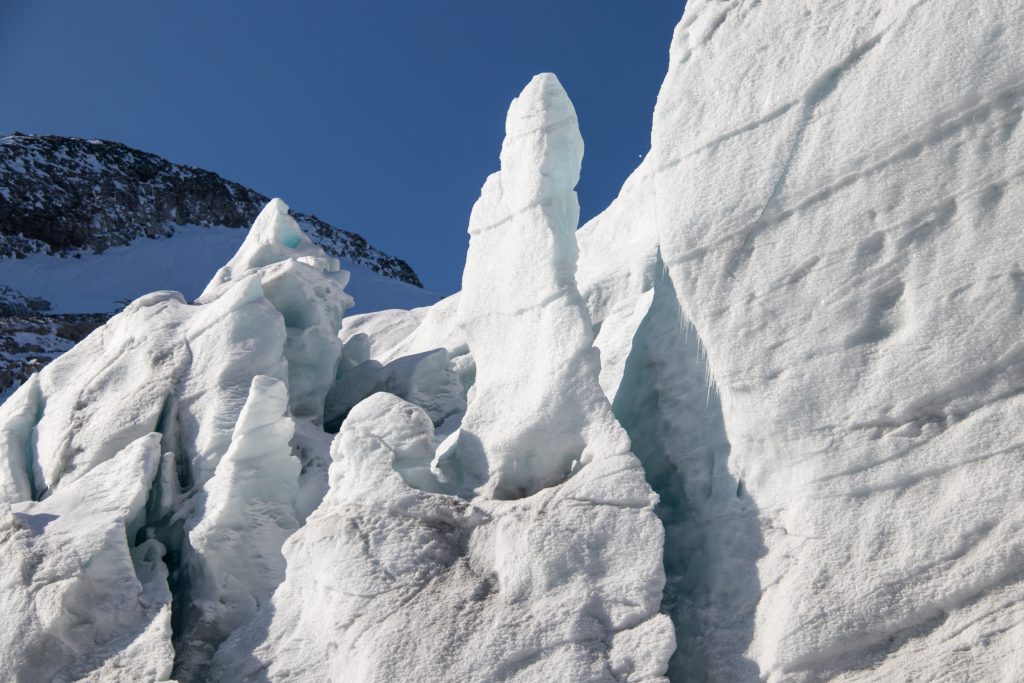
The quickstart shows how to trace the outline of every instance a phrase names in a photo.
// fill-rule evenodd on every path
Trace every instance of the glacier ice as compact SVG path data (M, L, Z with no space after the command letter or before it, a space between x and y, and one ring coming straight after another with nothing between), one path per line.
M369 353L365 334L357 334L344 343L346 356L339 368L334 383L326 397L325 411L327 428L334 432L354 406L377 391L384 391L403 398L425 410L435 425L439 425L449 418L460 418L466 408L466 389L446 350L442 348L402 356L385 365L367 357ZM356 364L355 359L366 359Z
M1016 3L994 0L975 4L967 15L953 4L918 1L792 4L690 2L672 41L670 68L655 109L650 158L659 247L682 306L704 345L711 374L722 396L731 470L756 509L766 552L755 563L761 586L747 654L766 680L1007 680L1018 678L1024 593L1020 454L1014 427L1021 410L1019 285L1014 281L1020 247L1022 131L1022 63L1014 56L1024 31Z
M634 459L597 458L566 483L517 501L471 500L428 492L434 448L433 425L423 410L390 394L378 392L352 409L332 447L331 487L322 504L285 545L288 575L268 607L219 649L213 671L215 680L431 680L648 680L659 675L673 647L667 618L657 613L661 587L660 552L661 530L650 510L654 499ZM644 639L644 648L626 646L639 632Z
M1021 243L1024 68L1017 56L1024 29L1014 2L986 0L967 7L919 0L784 3L690 0L672 41L669 69L655 109L651 150L608 208L578 231L575 192L583 149L572 105L552 74L536 77L510 108L500 170L486 181L470 220L471 243L462 292L427 308L350 316L344 275L290 224L285 204L274 201L196 306L167 291L145 296L28 382L0 410L0 495L11 510L0 523L3 563L0 675L125 680L208 677L214 680L701 681L1016 681L1024 670L1024 553L1019 424L1024 390Z
M280 380L257 375L233 431L231 444L197 501L204 514L187 529L187 543L183 558L188 584L188 606L182 617L177 676L186 680L202 679L216 649L233 630L253 617L284 578L285 565L280 546L299 526L295 510L301 467L290 446L295 430L293 419L288 415L288 387Z
M3 457L0 491L17 516L23 507L41 530L83 535L85 550L33 541L34 552L67 574L48 572L67 591L53 593L51 619L60 618L62 609L85 625L59 626L6 623L2 630L6 643L23 629L24 648L7 670L71 676L88 675L161 680L174 668L188 680L198 680L219 643L266 601L285 574L280 546L325 494L329 438L320 427L324 402L343 348L338 335L344 310L353 303L343 290L346 274L298 231L282 202L272 202L262 213L242 248L194 306L175 292L158 292L141 298L20 388L0 411L0 445ZM107 496L130 502L131 512L103 514L103 497L96 497L99 512L88 518L105 539L103 548L84 533L90 502L104 486L114 487ZM135 591L130 580L143 583L147 610L138 615L122 606ZM82 563L101 575L95 588L73 589L74 581L89 579ZM40 655L55 639L71 650L65 659ZM85 656L83 639L94 638L97 661ZM108 640L125 648L119 655L102 649ZM136 566L129 577L121 567L131 555ZM33 592L14 597L9 598L31 606ZM97 625L86 619L95 610Z
M209 304L236 283L257 274L263 295L283 317L287 335L285 353L288 370L289 393L292 413L322 423L324 403L340 358L342 344L338 337L344 311L355 303L343 290L349 279L348 272L340 269L339 260L328 256L304 234L296 221L289 215L287 204L275 198L261 212L236 255L215 276L196 302Z
M470 401L445 472L437 472L436 414L393 393L377 392L351 407L331 448L330 488L321 505L286 543L287 576L265 608L218 650L212 672L216 680L445 680L478 681L508 680L637 681L660 677L675 644L669 619L658 613L664 579L660 559L663 531L652 510L656 500L598 382L599 368L584 304L574 284L576 195L582 145L571 104L554 75L537 76L510 107L501 171L488 179L471 223L471 253L456 317L462 324L476 361L475 393ZM419 385L443 399L461 381L448 367L449 353L442 347L436 351L405 356L384 366L371 358L339 376L339 381L362 368L411 367L404 375L449 379ZM525 272L538 254L548 259L542 276L506 279L508 307L494 309L494 283L485 275L500 267ZM546 361L559 335L569 330L572 340ZM358 332L346 342L371 354ZM514 375L526 378L521 384L501 387ZM482 459L493 475L479 478ZM493 190L508 183L509 195ZM509 419L495 420L496 407Z
M475 361L474 395L463 421L456 451L467 476L467 486L499 498L519 498L558 483L598 454L628 453L628 440L611 416L608 403L597 382L599 359L593 344L590 321L575 282L579 207L574 188L579 178L584 147L573 106L553 73L536 76L510 106L501 153L501 170L488 178L470 217L470 244L456 319Z
M160 435L152 432L133 441L115 455L44 500L19 502L4 511L0 529L0 551L5 559L0 564L0 630L5 644L0 655L0 679L12 681L49 680L125 681L167 680L175 656L171 644L171 596L167 584L167 570L161 559L164 550L157 539L135 539L145 523L146 500L160 461Z

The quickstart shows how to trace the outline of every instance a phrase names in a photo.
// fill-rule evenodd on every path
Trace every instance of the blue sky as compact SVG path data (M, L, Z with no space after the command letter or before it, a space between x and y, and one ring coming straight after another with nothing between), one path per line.
M391 2L355 0L277 2L210 0L95 0L0 0L0 129L117 140L175 161L206 168L361 234L383 250L410 261L429 288L444 294L458 290L467 242L466 223L485 176L496 169L507 105L535 72L555 71L576 105L587 150L579 191L584 219L605 208L648 147L651 113L666 69L672 28L682 14L682 0L451 0Z

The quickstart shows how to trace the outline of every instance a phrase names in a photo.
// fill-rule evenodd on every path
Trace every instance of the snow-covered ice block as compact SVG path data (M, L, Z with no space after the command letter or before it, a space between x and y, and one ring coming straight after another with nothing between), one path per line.
M467 501L429 491L434 426L422 410L390 394L378 393L354 407L332 447L331 489L319 508L285 545L288 577L256 619L235 633L216 654L213 680L431 680L479 682L499 680L658 681L673 646L671 626L658 612L661 590L660 557L661 529L651 511L655 499L632 455L624 454L595 461L565 483L519 501ZM642 648L628 644L633 632L644 634Z
M464 412L466 407L465 389L444 348L399 357L385 366L375 360L367 360L346 369L340 368L334 383L326 398L325 414L327 426L336 430L350 410L362 400L379 391L391 393L423 408L436 426L447 418ZM344 345L347 352L353 342L362 343L358 334ZM368 352L368 347L351 349L361 355Z
M43 501L18 503L0 513L0 631L0 679L12 681L53 680L123 681L168 680L174 655L171 643L171 596L167 582L167 570L161 559L165 548L156 540L135 540L146 519L146 501L160 461L160 434L144 435L115 455Z
M276 198L271 200L258 216L239 249L226 265L219 269L202 294L199 300L209 300L216 297L226 283L245 277L255 271L270 265L293 259L326 273L337 272L340 286L347 284L348 274L341 270L338 260L325 254L322 249L308 238L297 223L289 214L289 207L280 199Z
M1024 410L1024 375L1020 216L1024 214L1024 98L1020 4L999 0L972 3L969 13L955 3L916 1L774 3L693 1L673 37L669 70L654 114L649 191L655 198L658 240L681 306L706 349L711 373L721 393L724 425L731 448L727 466L756 512L766 553L755 563L762 595L749 619L748 656L768 681L869 680L1011 680L1019 677L1024 575L1024 509L1019 426ZM712 647L708 670L713 674L738 660ZM718 561L744 561L738 549Z
M234 282L247 277L258 277L265 297L283 316L287 334L285 355L288 365L292 414L322 423L324 398L332 385L342 347L338 334L341 328L344 311L355 304L343 290L349 279L348 272L340 269L338 260L328 256L304 234L298 224L288 213L287 204L275 198L261 212L237 253L214 277L198 301L205 304L214 301Z
M578 178L582 146L570 102L551 74L536 77L511 107L501 173L490 177L473 215L471 253L457 312L476 362L475 393L461 427L439 447L447 453L444 481L431 463L439 452L432 415L390 393L376 393L351 408L332 447L331 487L320 506L284 546L289 570L271 603L219 649L212 669L215 680L271 680L660 681L674 646L671 621L659 612L664 576L661 563L663 528L653 512L656 498L598 382L599 366L587 312L574 282L576 201L572 188ZM447 376L445 383L413 381L443 398L456 380L444 350L397 358L386 367L409 367L408 378ZM352 368L385 369L377 360ZM506 198L500 191L507 170L510 193Z

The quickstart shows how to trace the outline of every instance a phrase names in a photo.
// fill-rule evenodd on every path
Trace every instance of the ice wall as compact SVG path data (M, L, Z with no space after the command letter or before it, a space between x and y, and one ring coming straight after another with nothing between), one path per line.
M994 0L970 4L878 0L853 3L690 2L673 38L670 69L656 106L649 164L660 246L678 297L707 351L710 368L722 396L730 468L757 510L767 552L756 564L762 587L749 654L766 680L1009 680L1019 675L1024 602L1024 509L1017 503L1024 488L1016 426L1022 411L1020 269L1024 144L1021 129L1023 64L1018 55L1024 28L1017 3Z
M1021 251L1022 67L1016 50L1024 31L1015 3L998 0L962 5L932 1L774 3L691 0L675 33L669 67L655 114L651 151L609 208L580 231L578 280L601 352L601 380L663 500L659 511L669 528L668 582L720 575L746 577L735 584L686 583L681 611L666 603L682 636L671 672L685 680L942 680L1013 680L1021 669L1022 566L1020 446L1014 432L1020 404ZM436 345L455 350L462 342L442 303L397 326L373 315L357 322L360 329L379 327L372 353L384 356ZM693 461L718 418L725 448ZM710 411L705 422L681 418L702 412L684 398L701 393ZM672 551L673 523L685 530L682 554ZM676 466L711 461L713 477ZM673 297L654 294L658 282L671 283ZM707 381L687 369L707 367ZM667 273L656 269L659 246ZM664 317L680 320L679 336ZM708 480L711 493L693 495Z
M0 496L13 506L0 540L19 564L4 565L3 674L166 677L182 656L185 609L215 595L236 621L214 619L203 642L213 680L580 680L767 681L1016 680L1024 666L1024 535L1022 449L1015 431L1023 406L1021 247L1024 69L1018 57L1024 26L1014 2L991 0L962 5L923 0L786 3L691 0L674 36L669 69L655 112L651 150L612 205L577 234L574 191L582 150L572 106L552 75L535 78L510 110L500 172L488 179L471 219L471 248L463 292L427 309L358 316L336 337L347 300L342 274L292 229L284 204L272 204L196 307L170 292L146 296L31 381L0 410ZM205 510L245 510L252 501L234 460L257 433L238 423L255 375L264 375L274 425L295 424L287 450L277 427L259 474L288 480L269 497L281 515L239 514L230 527L231 557L217 557L223 527ZM321 430L325 402L337 439ZM271 544L255 558L253 532ZM253 558L221 575L207 569Z

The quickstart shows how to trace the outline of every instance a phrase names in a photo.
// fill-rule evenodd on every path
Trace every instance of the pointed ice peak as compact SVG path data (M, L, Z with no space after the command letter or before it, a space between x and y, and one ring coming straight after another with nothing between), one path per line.
M513 194L524 203L537 194L560 193L572 191L579 179L584 147L575 110L566 92L555 75L551 73L543 73L535 76L510 106L506 120L506 135L500 155L503 180L506 196Z
M289 206L278 197L270 201L257 217L245 241L229 264L249 268L258 268L290 258L310 257L317 258L325 258L323 251L306 236L296 221L289 214Z
M199 300L203 302L215 298L222 285L254 270L287 260L296 260L327 273L335 273L341 269L337 259L326 255L323 250L308 238L295 220L289 214L289 207L282 199L275 198L269 202L256 219L241 247L226 265L219 270L204 291Z
M269 376L256 375L251 383L249 396L239 416L233 432L233 444L240 439L262 428L282 425L279 431L287 431L288 435L283 440L286 446L294 429L291 425L291 419L287 417L289 406L289 398L287 386L283 381Z
M574 108L555 76L544 74L535 77L509 108L501 171L489 177L472 212L469 231L471 235L457 317L475 362L474 398L469 402L456 447L456 459L466 475L465 487L486 498L519 498L560 483L596 457L627 457L630 443L616 422L598 382L599 366L589 315L576 283L578 200L573 188L579 177L583 148Z

